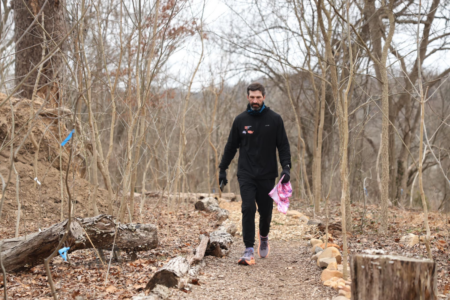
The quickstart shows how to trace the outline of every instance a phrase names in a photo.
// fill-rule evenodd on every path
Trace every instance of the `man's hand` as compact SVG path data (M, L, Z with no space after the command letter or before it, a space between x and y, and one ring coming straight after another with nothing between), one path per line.
M289 182L290 180L290 170L289 166L285 166L283 169L282 173L280 174L280 178L282 178L284 174L284 178L283 178L282 182L283 184Z
M220 184L222 191L223 189L223 188L228 182L227 178L226 177L226 171L221 169L220 168L219 175L219 186Z

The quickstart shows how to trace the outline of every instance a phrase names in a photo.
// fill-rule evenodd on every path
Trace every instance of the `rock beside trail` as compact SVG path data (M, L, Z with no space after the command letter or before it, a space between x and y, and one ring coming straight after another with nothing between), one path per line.
M321 240L325 241L324 242L328 240L328 242L332 242L333 241L333 237L332 234L329 233L324 235L321 237Z
M322 251L318 257L318 261L317 264L319 267L319 263L320 259L325 258L335 258L338 264L341 264L342 258L341 254L337 248L333 247L329 247Z
M411 233L407 235L402 237L401 238L399 242L400 243L406 246L411 247L419 243L419 237L416 235Z
M327 267L328 270L338 270L338 266L337 261L335 261L330 263L329 263Z
M329 242L327 246L327 248L330 247L334 247L338 249L341 248L337 245ZM327 244L323 243L319 245L318 245L321 249L325 249L325 245Z
M323 243L322 240L316 239L311 239L310 241L311 247L312 245L311 249L311 253L317 253L316 248L317 247Z
M321 252L314 254L311 258L311 260L317 261L318 260L318 256L319 256Z
M346 292L350 292L351 290L350 286L346 284L346 285L343 286L339 289L341 289ZM345 284L345 281L344 282Z
M293 218L299 219L305 222L308 222L310 218L303 214L298 211L294 210L290 210L285 214Z
M313 246L313 247L317 245L319 245L323 243L322 240L318 239L316 239L312 238L310 241L311 246Z
M337 277L333 277L329 279L323 282L323 283L325 286L329 286L337 290L342 287L345 286L345 282L344 279Z
M323 258L318 260L319 266L319 267L324 268L328 268L328 265L333 263L337 264L336 258L332 257L334 258ZM336 267L337 269L337 266Z
M307 223L307 225L312 225L310 226L316 225L323 224L322 221L314 219L310 219Z
M338 250L339 246L329 242L326 249L322 250L325 246L321 239L315 239L311 238L310 243L312 247L311 250L312 253L317 252L311 258L312 260L316 260L317 265L323 269L321 276L321 280L325 286L329 286L339 291L339 296L332 299L334 300L346 300L351 298L351 282L343 280L343 272L342 257L340 251ZM328 241L332 240L331 236L330 235L322 237L324 240L329 239Z
M346 300L349 299L344 296L340 296L342 295L332 298L332 300Z
M289 210L286 212L286 216L290 216L292 217L300 215L301 215L303 214L295 210Z
M342 289L339 290L339 295L344 296L346 299L350 299L351 297L351 292L346 291Z
M140 294L135 296L134 296L130 299L135 300L158 300L160 299L159 296L152 294L148 295L148 296L144 294Z
M168 299L171 293L169 288L165 286L157 284L150 294L148 296L144 294L137 295L132 297L131 299L134 300L155 300Z
M333 270L329 270L325 269L323 272L322 270L321 279L324 282L331 279L331 278L335 277L339 278L343 278L343 273L342 273L338 271Z

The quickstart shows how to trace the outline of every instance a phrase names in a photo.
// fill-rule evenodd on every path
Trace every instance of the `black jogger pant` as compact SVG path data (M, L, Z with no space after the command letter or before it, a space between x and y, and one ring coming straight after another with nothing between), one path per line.
M272 216L273 202L272 198L268 195L274 186L275 179L266 179L258 180L239 177L238 179L240 187L240 191L242 200L242 229L244 243L246 247L253 247L255 242L255 225L256 203L258 206L258 211L260 215L259 228L260 235L267 236L269 233Z

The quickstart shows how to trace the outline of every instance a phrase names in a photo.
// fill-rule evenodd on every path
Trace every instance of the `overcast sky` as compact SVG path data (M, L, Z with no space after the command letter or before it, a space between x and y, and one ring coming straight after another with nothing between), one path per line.
M242 32L246 32L248 29L242 20L240 20L232 10L241 11L252 1L246 0L237 0L224 2L227 0L206 0L204 16L204 21L206 30L219 33L228 27L232 23L236 27L242 26ZM169 60L169 68L173 76L174 84L178 84L180 79L183 82L188 82L197 63L200 56L200 40L198 35L195 35ZM204 59L199 71L195 79L194 89L198 89L203 85L207 85L211 80L212 76L216 78L216 83L218 83L220 76L216 75L221 72L220 68L217 64L218 61L226 59L226 55L212 39L205 40L205 48ZM416 56L416 41L413 32L402 32L402 28L398 27L394 36L393 44L400 50L403 55L407 55L406 60L413 61ZM424 68L431 70L441 71L450 67L450 56L448 52L442 52L427 59L425 63ZM190 14L200 19L203 0L193 0ZM294 63L301 64L303 55L296 42L292 46L295 57ZM437 20L434 27L435 33L443 32L446 26L444 21ZM246 74L248 80L258 78L262 74ZM394 56L389 56L389 63L399 67ZM230 78L228 82L232 84L241 78L242 75ZM238 60L245 61L243 58L233 57L235 67ZM408 28L415 31L414 25ZM423 5L426 7L427 3L423 1ZM232 9L229 8L230 3L232 3ZM283 35L280 40L285 37Z

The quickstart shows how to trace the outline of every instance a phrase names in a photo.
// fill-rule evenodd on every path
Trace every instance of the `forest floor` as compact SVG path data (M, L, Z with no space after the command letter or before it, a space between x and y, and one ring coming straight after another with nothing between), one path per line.
M312 237L321 237L323 234L317 226L310 226L303 220L277 212L275 207L270 237L271 255L266 259L256 258L256 266L241 266L236 264L244 249L242 241L240 203L221 201L221 206L230 211L230 218L239 228L229 256L223 258L205 257L206 266L199 278L198 284L183 290L171 289L170 299L327 299L331 299L338 294L334 289L324 286L320 279L321 271L310 258L311 254L307 241ZM122 252L122 262L111 261L111 267L106 281L108 267L100 263L93 250L80 250L69 255L70 263L65 262L58 256L50 265L60 299L129 299L144 292L144 287L156 270L177 255L188 256L199 243L199 234L212 231L216 228L214 218L203 212L195 211L193 203L182 203L176 208L169 206L166 200L159 202L159 197L148 198L143 217L143 223L152 223L158 226L159 245L156 249L137 253L137 260L131 260L131 255ZM377 227L377 207L367 206L364 233L360 228L362 207L353 205L354 231L349 240L349 253L360 253L366 249L382 249L389 253L415 257L427 257L423 242L410 248L399 243L400 237L408 233L423 234L422 217L420 212L390 208L390 233L380 238L376 233ZM437 264L438 289L443 299L450 294L450 259L448 255L448 246L450 225L445 215L431 212L429 221L432 231L432 245L433 257ZM43 265L7 274L7 291L10 299L51 299L46 274ZM0 239L13 237L14 220L11 219L0 225ZM294 199L292 207L312 218L312 208ZM330 224L339 223L339 205L334 205L330 212ZM334 244L342 245L339 229L331 229ZM38 223L29 221L27 227L29 231L38 230ZM3 282L0 274L0 292L3 292ZM109 263L109 251L105 251L105 255ZM138 219L137 206L136 202L136 219Z

